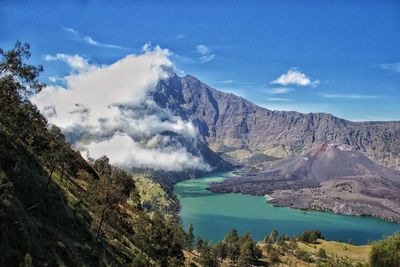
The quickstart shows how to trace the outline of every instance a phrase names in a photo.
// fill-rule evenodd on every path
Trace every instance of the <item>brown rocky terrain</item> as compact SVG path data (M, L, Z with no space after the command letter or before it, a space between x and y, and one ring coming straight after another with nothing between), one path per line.
M327 143L346 144L354 147L374 161L389 167L400 169L400 122L351 122L326 113L313 113L305 114L297 112L275 111L260 107L238 96L213 89L192 76L179 77L174 74L170 79L161 82L154 92L156 102L161 106L186 119L191 119L198 128L206 143L215 151L223 155L227 159L246 165L248 160L257 158L261 161L265 160L265 156L283 158L308 152L315 146Z

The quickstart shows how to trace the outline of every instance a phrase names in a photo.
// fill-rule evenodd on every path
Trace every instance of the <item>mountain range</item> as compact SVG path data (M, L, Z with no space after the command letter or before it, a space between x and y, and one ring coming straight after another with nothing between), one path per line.
M190 75L182 77L173 74L169 79L161 81L154 92L154 98L158 105L169 110L184 119L190 119L198 129L202 139L213 151L222 156L227 160L237 164L247 165L249 159L260 158L284 158L308 152L315 146L329 143L350 145L377 163L400 170L400 122L353 122L338 118L328 113L311 113L307 114L291 111L274 111L258 106L243 98L230 93L225 93L212 88Z
M256 195L270 194L273 198L270 202L276 205L303 209L328 210L343 214L376 216L393 221L400 221L399 194L400 190L400 122L395 121L383 122L354 122L342 119L326 113L311 113L307 114L291 111L274 111L258 106L243 98L230 93L225 93L212 88L190 75L182 77L173 74L169 79L160 81L152 97L161 108L166 109L185 120L190 120L198 129L200 142L207 146L205 160L215 170L225 170L230 167L225 162L241 168L237 176L220 183L211 185L210 190L217 192L238 192Z

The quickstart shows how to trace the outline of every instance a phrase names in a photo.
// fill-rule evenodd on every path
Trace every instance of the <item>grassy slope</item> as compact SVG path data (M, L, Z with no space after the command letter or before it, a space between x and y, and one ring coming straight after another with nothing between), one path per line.
M300 249L305 251L312 255L315 260L318 260L317 253L320 248L324 249L330 260L330 262L345 262L349 263L353 265L362 264L367 264L368 260L368 256L372 246L367 245L359 246L333 241L318 240L318 244L310 244L299 242L297 243L299 248ZM319 266L315 263L309 263L302 260L298 258L294 255L289 253L284 254L286 255L280 255L281 263L276 266ZM263 254L267 255L266 253Z
M321 261L321 266L327 265L325 266L359 266L356 264L367 264L368 260L368 256L371 249L371 245L357 246L344 243L332 241L318 240L318 244L308 244L300 242L297 242L299 249L306 251L311 255L313 259L317 261L319 259L316 255L318 250L321 248L325 249L327 255L329 260ZM266 250L266 246L263 242L258 244L262 250L263 256L259 261L259 266L279 266L283 267L292 266L302 267L315 266L319 264L306 262L291 253L279 254L280 262L276 263L271 262L268 257L268 253ZM194 264L197 266L201 266L199 256L195 251L191 252L185 251L186 263L187 266L192 266L189 264ZM236 266L227 261L224 261L221 266L225 267ZM275 244L274 247L279 250L279 246ZM343 265L343 262L345 262L351 265ZM328 263L332 263L335 265L328 265Z
M312 244L306 244L302 243L298 245L300 248L312 253L317 253L318 249L322 248L326 251L328 255L331 255L335 257L342 257L351 259L351 260L367 262L368 260L369 253L371 249L371 245L366 245L358 246L339 242L331 241L319 240L319 244L314 245Z
M145 210L151 212L155 211L165 213L172 214L177 211L176 208L177 204L164 190L161 185L151 180L151 177L149 177L145 174L141 173L132 174L141 199L141 203Z

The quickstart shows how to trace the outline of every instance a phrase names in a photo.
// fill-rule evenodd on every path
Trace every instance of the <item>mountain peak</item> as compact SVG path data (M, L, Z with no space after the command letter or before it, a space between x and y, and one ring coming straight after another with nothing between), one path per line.
M353 122L338 118L328 113L313 113L305 114L293 111L272 111L257 105L241 97L219 91L203 83L195 77L189 74L183 77L175 77L160 84L157 93L156 101L162 108L166 108L176 115L192 121L206 142L214 147L215 151L223 155L230 151L227 157L235 163L244 164L251 156L263 155L281 158L298 155L305 153L317 146L324 144L347 144L376 162L392 167L400 169L400 163L397 156L400 152L400 122ZM246 159L237 155L243 155L242 151L248 151L249 155Z

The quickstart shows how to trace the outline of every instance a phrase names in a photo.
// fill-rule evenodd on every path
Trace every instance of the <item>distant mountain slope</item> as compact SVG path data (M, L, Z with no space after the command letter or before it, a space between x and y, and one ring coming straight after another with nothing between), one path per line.
M390 167L400 169L400 122L352 122L324 113L313 113L305 114L297 112L273 111L258 106L240 97L213 89L192 76L179 77L174 74L170 79L160 82L154 93L156 102L162 107L169 109L183 118L192 120L199 129L201 134L213 150L226 155L230 152L237 150L238 153L231 153L240 163L240 155L248 158L259 153L277 157L286 157L307 152L313 147L326 143L343 144L351 145L375 161Z
M380 194L379 197L392 199L400 201L400 172L375 163L359 152L346 145L337 146L324 144L315 148L310 152L300 156L264 163L263 170L257 172L245 174L241 176L232 178L221 184L216 184L212 188L217 191L221 190L226 191L237 191L259 195L270 194L273 190L282 189L298 189L310 187L319 187L321 183L347 177L372 177L376 180L380 180L383 186L393 187L397 194Z

